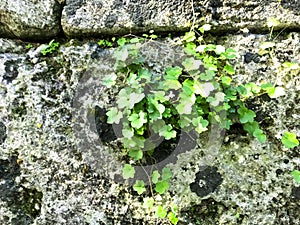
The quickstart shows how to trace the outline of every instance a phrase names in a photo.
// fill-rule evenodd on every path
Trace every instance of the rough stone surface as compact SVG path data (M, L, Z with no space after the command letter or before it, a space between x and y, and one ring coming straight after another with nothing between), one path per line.
M275 29L294 29L299 28L300 15L299 13L300 5L298 1L286 1L270 0L256 1L214 0L200 1L154 0L150 1L116 0L102 1L104 0L88 0L84 1L80 0L67 0L66 5L63 10L61 24L66 35L71 37L84 36L98 36L102 34L107 34L111 35L128 33L145 32L152 29L158 32L162 31L169 32L173 32L186 30L190 28L192 24L211 23L215 32L222 33L232 31L237 31L243 28L247 28L256 31L268 30L267 24L267 20L272 17L277 19L282 23Z
M100 72L89 67L102 67L108 74L114 62L110 60L109 52L98 47L95 41L81 42L74 40L62 44L58 51L46 57L40 54L43 45L27 49L22 45L13 41L0 54L0 118L5 128L6 139L0 146L0 192L8 195L0 194L0 220L3 225L34 224L44 225L53 224L154 224L168 224L167 220L157 220L152 214L145 216L141 198L130 187L111 180L109 176L99 173L94 163L89 164L89 159L94 156L78 147L78 138L75 134L75 121L73 100L78 92L79 84L89 80L83 80L85 75L98 76ZM174 174L169 190L164 198L169 203L173 197L177 202L180 210L179 218L182 225L202 223L209 225L213 224L272 225L299 224L299 186L294 182L290 172L295 169L299 169L300 155L299 146L291 150L285 149L279 140L284 131L294 132L299 138L300 84L299 69L288 71L281 66L284 61L300 62L300 34L295 32L280 35L274 40L275 46L271 55L257 56L260 43L269 40L269 35L258 35L249 33L219 37L210 37L210 41L236 48L239 53L238 59L233 62L237 71L232 80L237 84L251 82L259 83L265 80L283 87L286 91L285 95L275 99L271 99L264 95L254 98L246 104L257 113L257 118L269 140L263 144L241 132L238 127L225 135L224 143L213 155L216 159L207 165L206 156L212 155L206 148L207 134L203 134L196 149L180 154L177 161L170 165ZM118 90L103 91L99 88L86 93L94 93L93 99L103 108L109 101L109 97ZM213 188L198 195L190 188L191 183L201 185L200 180L213 183ZM165 57L156 59L161 61L166 60L170 52L158 41L159 51L149 50L152 59L167 50ZM82 100L85 104L86 121L93 105L83 95ZM26 210L16 206L26 202L35 203L27 205ZM112 146L104 146L101 151L112 151ZM122 168L112 167L110 172L115 173ZM22 200L13 204L14 196L18 196ZM203 174L210 174L215 178L214 182ZM90 123L95 123L95 115ZM92 158L96 162L100 158ZM1 43L8 43L5 39Z
M39 40L43 40L48 39L55 36L59 34L60 30L60 25L61 7L59 3L54 0L17 0L13 1L9 0L2 0L0 6L0 37L18 38L23 39Z

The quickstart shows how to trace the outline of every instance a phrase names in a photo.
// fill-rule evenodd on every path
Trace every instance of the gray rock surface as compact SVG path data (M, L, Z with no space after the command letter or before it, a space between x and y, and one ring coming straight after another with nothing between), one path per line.
M100 160L96 156L90 155L88 151L79 148L75 124L73 100L78 92L79 83L90 82L83 77L99 76L99 70L93 70L94 66L108 72L113 65L108 52L98 47L96 41L80 42L73 40L63 44L57 52L45 57L39 53L43 46L38 46L28 49L16 42L3 39L0 43L5 43L0 51L0 128L0 166L0 194L0 208L0 220L3 225L30 224L46 225L51 224L154 224L169 224L166 220L160 222L151 214L146 217L139 197L126 185L115 182L97 169L97 165L89 162ZM175 174L165 198L166 202L176 198L180 211L180 224L213 224L271 225L286 224L299 224L299 185L294 184L290 172L299 167L300 147L289 150L285 149L279 141L283 132L288 130L300 136L299 113L300 90L299 69L289 71L281 65L284 61L300 62L300 33L294 33L278 35L271 55L257 56L260 44L269 39L268 35L243 34L243 35L229 35L222 37L212 37L211 41L236 48L240 56L234 62L237 72L233 79L236 84L250 82L260 83L263 79L285 88L285 95L274 99L263 96L258 97L247 103L257 114L257 118L268 137L268 142L261 144L238 129L226 134L223 144L219 150L214 152L215 160L205 166L205 157L211 155L203 145L203 140L207 140L206 133L200 141L199 147L179 155L177 162L169 164ZM91 105L88 97L104 106L114 90L98 92L93 96L82 95L87 119ZM169 49L158 41L159 51L150 50L151 59L159 52L169 53ZM100 151L110 151L112 147L100 147ZM112 168L110 173L122 168Z
M15 1L7 0L1 0L0 9L0 37L18 38L22 39L39 40L45 40L58 35L61 29L60 26L60 19L62 7L56 0L13 0Z
M66 5L63 10L61 24L66 35L71 37L84 36L98 36L102 34L111 35L128 33L145 32L152 29L156 31L173 32L188 30L192 24L198 24L209 23L213 25L213 30L218 33L222 33L230 31L236 31L246 27L251 30L256 31L268 30L267 24L267 20L273 17L279 20L282 23L276 27L276 29L289 28L294 29L300 26L300 3L297 1L280 1L274 0L252 1L242 1L228 0L222 1L218 0L198 1L188 1L166 0L162 1L156 0L149 1L113 0L106 1L98 0L67 0Z

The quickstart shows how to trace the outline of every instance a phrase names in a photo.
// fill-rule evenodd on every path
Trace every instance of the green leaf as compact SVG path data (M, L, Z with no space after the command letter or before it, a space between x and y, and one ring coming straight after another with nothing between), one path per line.
M29 49L33 47L33 45L29 43L28 45L27 43L26 47L25 45L26 49Z
M152 121L151 126L151 127L155 133L159 133L160 129L165 126L165 121L161 119L157 119L159 120Z
M183 38L184 41L188 42L192 42L196 39L195 34L195 32L191 31L190 32L186 32L184 37Z
M152 39L157 39L159 37L157 35L153 34L152 33L149 37Z
M180 118L180 119L179 123L181 128L184 128L189 126L192 122L191 117L190 119L190 115L182 115Z
M159 170L155 170L154 172L153 170L152 177L152 181L155 185L157 183L160 176L159 172L157 171Z
M106 75L102 80L102 84L109 88L116 84L117 75L115 74L108 74L110 75Z
M154 205L155 202L153 198L151 197L147 197L143 199L143 207L146 208L151 209Z
M144 185L144 181L140 180L137 180L134 185L133 188L140 196L143 192L147 191L146 190Z
M140 149L144 148L145 138L142 136L138 136L136 135L131 138L123 138L122 140L124 148L129 149L133 148L138 149L136 148Z
M173 129L172 125L168 124L164 126L159 130L159 135L164 137L167 140L169 140L176 137L176 131L174 130Z
M164 78L166 80L178 80L179 77L182 73L182 68L181 68L177 66L175 67L168 67L166 70L166 74Z
M185 114L191 114L192 110L192 106L194 105L196 98L194 94L190 95L190 96L183 92L179 94L180 100L180 102L175 107L177 111L180 115Z
M138 129L142 127L143 125L143 124L147 123L147 114L145 112L141 111L138 114L136 113L131 114L128 118L129 121L131 121L131 126L134 128Z
M238 109L238 113L240 116L240 121L241 123L245 123L250 122L250 123L254 121L254 118L256 115L254 111L250 110L245 107L242 107Z
M137 38L134 38L130 39L130 43L136 43L140 42L141 38L135 37Z
M214 44L207 44L205 48L205 51L215 51L216 47L216 45Z
M129 98L129 108L132 109L134 105L142 100L145 96L145 94L143 93L130 93Z
M295 170L291 172L291 174L296 182L300 184L300 171L296 170Z
M129 139L133 137L134 135L134 130L130 127L129 126L125 127L123 123L122 135L124 135L122 136Z
M195 90L195 94L199 94L204 98L208 97L210 94L215 88L213 84L214 83L201 83L197 81L196 80L194 86Z
M273 17L269 18L268 17L267 24L267 25L269 28L278 26L279 24L280 26L280 21Z
M167 182L171 179L173 174L172 173L170 169L171 168L164 167L162 170L162 180L167 181Z
M138 70L138 72L139 78L144 79L148 82L150 82L152 75L150 71L146 69L141 68L141 69Z
M169 212L168 214L168 218L171 223L175 225L177 224L179 220L178 219L176 216L177 215L173 212Z
M267 93L270 97L275 95L275 91L276 89L273 84L269 83L265 83L267 84L263 84L261 85L261 89L267 92Z
M253 123L247 123L243 124L243 126L244 130L245 130L252 135L253 135L253 134L255 130L259 130L259 124L255 121L251 122Z
M133 167L129 164L125 164L123 168L123 175L124 179L133 178L135 173L135 171L134 167Z
M182 84L182 88L184 92L188 95L192 95L193 94L195 90L194 85L194 81L190 80L191 79L186 79Z
M226 49L225 53L222 53L221 56L222 59L233 59L237 57L237 54L235 50L231 48L227 48L229 49Z
M269 94L270 98L276 98L282 96L283 96L287 93L285 93L285 89L282 87L274 87L276 88L271 88L268 92L268 96Z
M163 219L164 218L167 216L167 212L162 206L158 206L156 210L156 216Z
M178 80L165 80L163 83L163 88L166 92L167 91L171 89L177 90L181 88L182 86Z
M147 109L149 113L149 118L153 120L161 119L165 110L165 106L164 105L159 103L155 97L153 100L153 97L149 96L147 100L148 100L148 105Z
M163 115L164 118L168 118L172 117L171 109L170 108L166 108L162 115Z
M139 160L143 158L143 151L139 150L135 150L131 149L129 152L129 156L135 160Z
M248 92L247 88L243 85L239 85L237 88L237 90L239 93L240 94L244 96L247 96Z
M230 65L229 66L228 64L224 66L224 71L227 73L231 75L235 74L235 72L234 68Z
M127 41L127 39L123 37L121 39L120 37L117 41L117 44L121 47L125 45Z
M200 75L200 79L206 81L212 80L213 79L215 75L215 71L211 70L206 70L206 71L205 73L201 73Z
M208 121L204 119L200 116L201 117L195 118L193 119L192 122L195 127L195 129L199 134L207 130L207 125L208 127L209 123Z
M133 90L124 88L122 89L121 89L118 95L118 100L116 101L118 105L118 108L121 109L127 107L128 109L130 105L128 95L130 94L128 93L132 91Z
M196 60L192 57L190 57L185 59L184 59L182 63L182 64L184 67L186 71L188 71L199 70L199 66L202 64L201 60Z
M261 129L255 129L254 133L253 131L253 136L257 138L259 141L259 142L263 143L265 142L267 138L266 136Z
M282 65L282 66L291 70L300 69L300 65L298 63L292 62L284 62Z
M112 42L105 40L101 39L103 40L99 40L98 43L99 46L110 47L111 47L113 46Z
M122 118L122 112L118 111L118 109L114 107L105 114L108 116L107 121L107 123L111 124L115 124L113 123L117 124L119 123L121 118Z
M164 181L160 181L156 183L155 187L155 191L160 194L166 193L165 192L169 187L169 186L168 182L163 180Z
M232 80L229 76L223 76L222 79L222 84L226 85L224 86L229 86L231 84Z
M251 82L248 84L251 88L252 93L257 94L261 91L261 87L260 87L254 83L252 82Z
M299 145L299 142L296 137L296 134L292 133L287 131L287 132L284 133L281 142L282 140L282 142L286 148L293 148Z
M197 55L196 50L195 52L196 44L189 42L191 43L187 43L184 49L184 51L187 53L185 54L191 55L195 55L193 56Z

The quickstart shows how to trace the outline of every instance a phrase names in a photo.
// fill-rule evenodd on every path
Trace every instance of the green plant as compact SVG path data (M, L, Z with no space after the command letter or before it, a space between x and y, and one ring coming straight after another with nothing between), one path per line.
M33 45L29 43L28 45L27 43L26 47L25 45L26 49L29 49L33 47Z
M291 172L291 174L293 177L295 181L296 182L300 184L300 171L296 170L295 170Z
M295 134L287 131L287 132L284 133L281 140L285 147L288 148L293 148L299 145L299 141L297 139Z
M49 54L51 54L57 50L59 48L60 44L61 43L57 42L53 39L54 40L51 40L47 46L41 51L42 55L45 56Z
M273 17L269 18L268 17L267 24L267 25L270 30L270 39L272 38L272 34L274 30L274 28L278 26L279 24L280 26L280 21Z
M113 45L114 44L110 41L103 39L102 39L98 41L98 45L102 47L112 47Z
M141 165L146 155L152 156L155 146L149 137L155 135L166 140L177 140L181 131L188 132L194 131L200 134L208 130L209 126L216 125L228 130L235 123L240 123L247 132L255 137L260 142L265 142L267 138L263 130L259 128L259 123L255 121L256 113L247 107L246 100L266 93L271 97L279 97L282 90L269 83L265 83L260 86L252 82L247 84L237 84L231 77L236 72L230 61L236 58L236 51L231 48L226 49L223 45L205 44L202 34L211 28L206 24L199 28L200 34L194 30L186 33L181 42L186 55L179 66L167 67L160 77L154 74L140 53L140 48L146 43L157 37L147 35L132 38L122 37L114 42L118 47L114 54L116 61L115 68L116 74L104 76L102 84L109 88L116 84L120 88L115 103L108 108L107 117L107 122L111 124L122 124L122 136L120 140L127 154L134 165ZM169 187L172 174L171 169L165 168L160 172L156 170L149 175L151 196L155 194L163 195ZM153 197L147 199L143 206L156 209L156 215L160 218L168 217L173 224L177 223L176 211L171 206L166 207L153 201ZM135 170L131 164L126 164L123 169L123 175L124 179L134 178ZM146 193L145 183L138 179L132 188L139 194ZM100 44L108 46L107 42L101 40ZM204 70L200 72L199 65L203 64Z

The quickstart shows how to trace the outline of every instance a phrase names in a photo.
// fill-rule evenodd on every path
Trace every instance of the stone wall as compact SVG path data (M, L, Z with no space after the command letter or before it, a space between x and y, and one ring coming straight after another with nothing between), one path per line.
M246 27L250 30L259 31L267 31L266 20L271 17L275 17L282 22L276 29L299 29L300 17L299 11L300 5L299 1L291 1L265 0L259 1L209 0L202 1L196 0L189 0L179 1L175 0L151 1L110 0L106 1L98 0L24 0L18 0L14 1L6 0L2 0L0 7L0 36L28 40L39 40L48 39L56 36L62 33L69 37L86 37L104 35L113 35L129 33L144 32L151 30L158 32L174 32L188 30L193 23L201 25L202 17L206 23L214 24L213 28L217 33L237 31Z
M294 182L290 171L299 169L300 147L285 149L280 141L283 132L290 131L300 137L300 68L289 70L283 66L284 62L300 63L300 2L282 0L240 1L226 0L182 1L170 0L156 1L116 0L112 1L88 0L2 0L0 4L0 221L2 225L89 224L93 225L136 224L169 224L167 220L160 220L152 215L145 216L139 196L129 187L110 178L100 169L105 166L113 173L122 170L110 162L99 161L101 152L111 150L109 146L98 146L96 153L79 147L78 140L82 136L97 137L95 117L90 118L90 111L86 109L93 100L103 105L111 93L95 87L93 79L102 72L109 73L114 63L109 50L101 48L97 43L100 37L104 37L131 33L136 34L154 30L156 34L171 32L174 39L195 24L210 23L213 31L207 35L208 41L236 49L239 57L232 62L236 70L233 80L240 84L250 82L258 83L268 81L284 88L285 94L275 99L263 95L252 99L246 104L257 113L257 119L268 138L267 143L259 143L237 126L225 134L223 145L213 154L201 146L181 154L169 165L175 173L165 200L176 199L179 207L179 225L202 224L274 225L299 224L300 186ZM172 39L156 40L154 46L148 46L146 54L158 64L173 57ZM54 38L61 41L60 46L53 54L43 55L42 50L48 45L40 43ZM271 54L259 55L259 45L270 40L275 43ZM266 22L272 16L281 22L272 38ZM88 126L81 133L77 131L75 114L79 112L86 116L76 121ZM111 130L104 126L101 131L102 136L110 141ZM211 154L216 157L206 165L202 159ZM76 105L75 100L82 100L83 104Z

